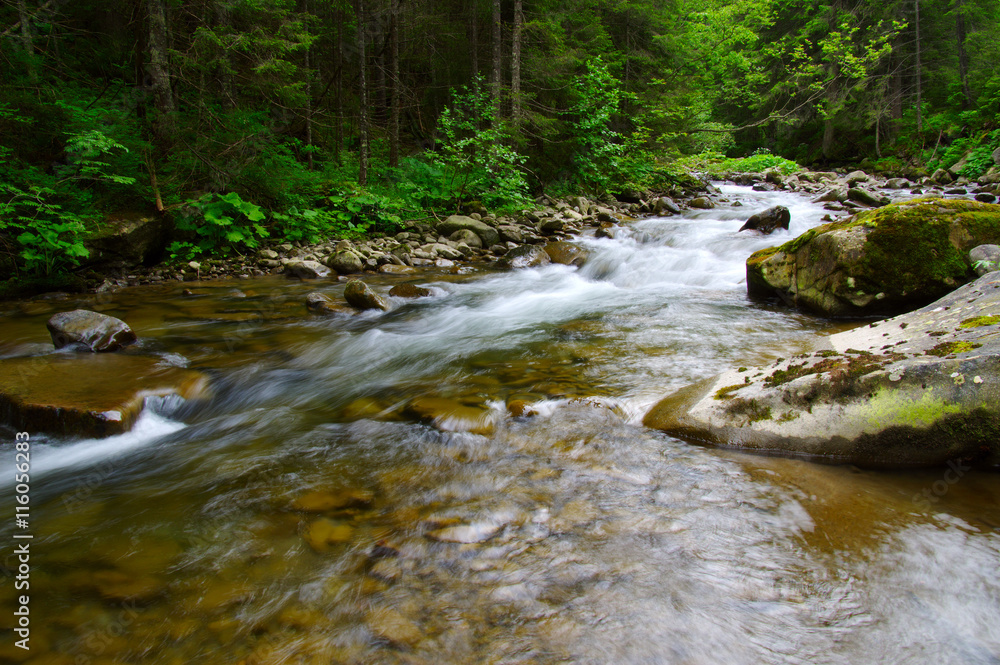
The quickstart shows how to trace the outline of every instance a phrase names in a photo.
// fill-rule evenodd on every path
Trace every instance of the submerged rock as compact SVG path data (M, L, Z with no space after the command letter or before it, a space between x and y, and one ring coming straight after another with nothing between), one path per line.
M455 400L438 397L420 397L411 401L405 410L408 415L422 421L429 421L437 428L444 431L457 432L470 432L476 434L488 435L492 433L495 426L496 414L486 409L465 405Z
M985 466L1000 465L1000 272L992 273L915 312L830 336L821 351L757 368L730 371L684 389L662 400L643 419L646 425L689 441L758 452L794 455L825 461L877 467L930 466L958 459Z
M205 375L191 370L161 366L159 358L114 354L76 355L53 354L0 361L0 418L20 430L49 433L61 436L105 437L124 433L132 427L142 410L146 397L176 395L189 400L207 395L208 380Z
M334 302L330 297L318 292L311 292L306 297L306 307L311 311L321 314L348 314L353 312L353 310L341 304Z
M772 233L779 228L788 230L790 222L790 212L786 206L775 206L762 212L751 216L738 231L751 230L756 230L763 234L768 235Z
M416 298L427 297L431 295L431 290L409 283L395 285L389 292L389 295L394 297L409 298Z
M930 302L975 277L966 254L972 248L983 243L1000 241L1000 206L963 200L918 199L856 214L847 219L817 227L781 246L758 251L747 260L748 294L754 298L780 297L789 304L826 315L863 315L880 312L895 313Z
M355 279L348 282L345 288L344 295L347 302L352 306L358 309L364 310L371 309L379 309L386 312L390 307L389 303L384 298L373 291L362 281Z
M80 309L53 315L46 324L56 349L68 347L95 352L114 352L136 342L138 337L125 322L113 317L87 310Z

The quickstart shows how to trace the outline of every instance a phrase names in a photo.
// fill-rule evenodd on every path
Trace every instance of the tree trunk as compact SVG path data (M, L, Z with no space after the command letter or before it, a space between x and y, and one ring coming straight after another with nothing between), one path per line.
M389 147L389 167L397 167L399 160L400 87L399 64L399 0L390 0L390 96Z
M515 137L519 136L519 127L522 114L521 93L521 44L523 25L523 0L515 0L514 7L514 21L512 37L511 62L511 115Z
M306 80L305 123L305 139L307 151L307 166L308 170L313 170L314 166L314 159L312 147L313 143L313 128L312 117L313 113L312 102L312 84L313 74L311 64L311 46L307 46L304 55L304 61ZM304 13L308 15L309 11L309 1L305 0L304 5Z
M471 70L473 80L479 72L478 53L478 19L476 11L476 2L469 2L468 27L468 37L470 42Z
M343 142L343 79L344 57L343 25L344 19L342 13L338 10L336 19L337 29L335 87L335 105L334 160L337 164L341 165L341 153Z
M917 130L918 134L922 132L922 75L921 48L919 0L914 0L915 14L915 22L914 20L915 34L916 80L916 114Z
M30 14L28 12L25 0L17 0L17 7L19 16L22 47L24 51L26 59L26 66L31 83L37 82L37 71L34 60L35 52L34 48Z
M501 81L502 45L501 4L500 0L493 0L492 5L492 65L490 82L491 88L491 94L494 104L499 108L500 101Z
M155 130L160 139L167 140L172 136L173 131L174 101L171 86L167 49L168 39L164 0L147 0L149 32L149 73L159 115L155 126Z
M366 185L369 162L369 118L367 80L366 72L367 64L366 44L367 38L367 20L364 0L356 0L357 26L357 33L356 38L359 57L359 170L358 182L361 186Z
M967 35L965 22L964 9L962 0L956 0L956 21L957 47L959 70L960 77L964 98L963 108L967 109L973 106L972 96L968 80L968 71L969 65L967 52L965 48L966 35Z

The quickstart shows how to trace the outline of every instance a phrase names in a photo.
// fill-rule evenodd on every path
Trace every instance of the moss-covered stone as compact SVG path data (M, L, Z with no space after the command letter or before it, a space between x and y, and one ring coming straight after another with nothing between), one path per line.
M830 315L857 315L873 313L894 313L928 303L975 277L967 256L970 249L978 245L1000 241L1000 205L961 200L932 199L909 201L859 213L848 219L816 227L784 245L756 252L747 261L748 292L752 298L779 297L797 306Z

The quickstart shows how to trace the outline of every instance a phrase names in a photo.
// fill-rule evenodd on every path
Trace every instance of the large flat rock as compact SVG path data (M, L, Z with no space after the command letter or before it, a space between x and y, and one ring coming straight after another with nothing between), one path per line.
M206 376L196 371L162 366L157 358L117 354L51 354L47 355L0 360L0 419L20 430L31 432L42 432L62 436L96 438L120 434L129 430L142 411L145 397L175 395L188 399L204 396L207 392L208 381Z
M959 458L981 466L1000 465L1000 272L990 273L922 309L828 337L819 350L761 367L733 369L662 399L645 417L644 424L689 441L764 453L791 455L826 461L877 467L932 466Z

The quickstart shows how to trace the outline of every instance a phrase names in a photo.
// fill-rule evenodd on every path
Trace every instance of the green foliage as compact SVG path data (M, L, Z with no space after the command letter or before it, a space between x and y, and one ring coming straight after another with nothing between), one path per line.
M995 165L992 156L994 151L1000 148L1000 130L994 130L982 138L979 143L970 153L966 164L961 173L965 177L972 179L978 178L985 174L989 169Z
M509 131L499 119L498 112L481 77L477 76L472 85L453 91L451 104L440 115L437 129L441 139L438 150L430 156L433 162L440 170L442 177L434 186L432 191L444 191L446 200L456 205L468 200L479 200L488 207L497 208L523 205L528 201L526 180L521 166L526 159L511 146L513 141Z
M177 241L169 248L174 258L190 258L203 254L215 252L226 254L231 251L238 253L245 248L257 248L259 239L269 237L269 232L261 223L267 218L260 206L243 200L238 193L231 192L224 195L210 194L196 200L188 200L185 214L180 215L177 222L177 228L196 237L195 241Z
M302 240L313 243L332 237L360 237L370 233L386 233L398 231L402 220L396 212L397 204L385 196L359 190L349 183L344 183L337 193L328 194L314 207L301 209L293 207L281 213L272 213L278 234L284 239L290 241Z
M802 169L797 163L773 154L765 149L759 149L751 155L741 158L728 158L721 154L708 152L679 159L678 164L693 171L703 173L712 177L721 177L730 173L762 173L773 169L785 175L790 175Z
M16 235L17 253L28 273L48 276L77 265L79 259L86 257L88 253L80 238L85 229L82 218L54 202L56 195L55 190L45 187L32 187L21 189L14 185L0 182L0 233Z
M586 71L574 80L573 85L576 101L567 113L573 150L574 177L590 189L605 192L612 183L620 164L619 160L624 153L623 136L612 128L612 121L624 98L620 81L611 74L608 66L598 57L587 62Z

